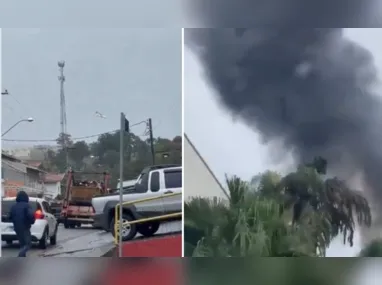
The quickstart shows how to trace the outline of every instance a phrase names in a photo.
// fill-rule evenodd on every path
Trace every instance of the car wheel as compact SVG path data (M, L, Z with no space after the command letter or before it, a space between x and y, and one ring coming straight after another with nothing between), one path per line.
M127 224L129 225L124 225L122 229L122 240L124 241L128 241L132 239L136 236L137 232L137 228L136 224ZM125 223L131 221L135 220L134 219L132 216L126 213L125 212L122 216L122 222ZM115 219L113 216L113 218L110 225L111 232L113 236L114 238L115 236L115 232L114 225Z
M49 241L49 233L47 228L45 228L43 235L39 242L39 248L42 249L46 249Z
M54 235L51 237L50 238L50 245L56 245L57 241L57 238L58 224L55 229Z
M146 222L148 223L144 223L138 226L138 232L142 235L146 237L150 237L152 236L158 231L160 224L159 222Z

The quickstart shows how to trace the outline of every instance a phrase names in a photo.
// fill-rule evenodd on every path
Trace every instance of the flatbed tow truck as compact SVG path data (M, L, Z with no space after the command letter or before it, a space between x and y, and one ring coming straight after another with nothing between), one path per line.
M67 174L67 184L60 215L60 220L64 225L65 228L72 228L79 227L83 224L93 224L94 209L91 202L93 197L97 195L104 195L108 193L108 184L110 176L105 172L100 173L94 172L76 172L70 169ZM93 180L86 179L92 176Z

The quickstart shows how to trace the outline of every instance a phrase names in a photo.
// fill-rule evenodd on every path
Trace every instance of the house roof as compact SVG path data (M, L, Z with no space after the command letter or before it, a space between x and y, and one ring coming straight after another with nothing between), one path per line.
M65 175L66 174L59 174L47 173L44 178L44 183L54 183L61 182L63 179Z
M21 162L21 160L14 156L8 154L4 152L2 152L2 159L6 159L11 160L17 162Z
M40 161L25 161L26 164L30 166L35 167L37 168L41 166L42 162Z
M30 169L41 173L46 173L46 172L38 168L38 166L34 166L26 163L14 156L2 152L2 163L6 163L7 164L16 170L23 172L27 171L26 170L26 169Z
M194 145L185 133L184 132L184 137L200 159L201 161L204 165L215 181L219 186L227 198L229 196L227 192L224 188L223 186L217 178L211 169L201 155Z

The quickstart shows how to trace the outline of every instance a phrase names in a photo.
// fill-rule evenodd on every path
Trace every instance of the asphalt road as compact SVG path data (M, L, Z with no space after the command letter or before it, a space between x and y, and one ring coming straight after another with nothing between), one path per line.
M90 235L97 233L100 233L100 230L94 229L91 227L84 227L73 229L66 229L60 224L58 231L57 242L57 246L50 246L45 250L39 249L37 244L33 244L32 249L28 252L28 256L40 256L46 252L52 251L52 250L62 246L66 244L72 240L74 240ZM7 245L4 241L2 244L2 257L16 257L18 254L19 247L17 242L11 245ZM65 250L65 248L62 249Z
M50 246L45 250L39 249L37 244L34 244L32 248L28 253L28 257L100 257L114 247L113 238L111 234L99 229L95 229L90 226L84 226L80 228L70 229L65 229L61 224L58 230L57 244L54 246ZM182 225L180 221L175 221L177 222L166 223L161 226L158 231L158 234L164 234L162 233L181 231ZM2 257L17 257L19 248L17 243L10 246L3 243L2 248Z

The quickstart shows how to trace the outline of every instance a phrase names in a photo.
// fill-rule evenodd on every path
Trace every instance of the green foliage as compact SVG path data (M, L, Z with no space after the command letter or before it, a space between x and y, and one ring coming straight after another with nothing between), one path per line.
M373 240L372 242L365 246L363 250L360 252L359 257L382 257L382 240L378 239L377 240Z
M58 145L62 147L58 152L48 151L46 154L46 158L41 167L46 171L57 172L65 172L67 168L65 148L65 141L67 144L69 166L78 171L108 171L111 175L111 184L114 188L119 178L120 150L120 132L102 134L96 141L89 144L84 141L78 141L74 143L71 140L70 135L61 134L57 140ZM144 167L152 165L152 157L149 139L143 141L140 137L133 134L125 134L125 139L123 156L124 160L124 180L136 178ZM177 136L172 140L161 138L154 139L155 160L156 164L181 164L181 148L182 144L181 137Z
M326 173L326 161L319 157L311 164L301 166L284 177L275 172L269 171L256 176L248 183L235 176L226 179L227 189L229 193L229 200L221 200L196 197L185 203L184 211L185 219L185 252L187 256L207 256L211 257L236 256L255 256L259 257L268 256L325 256L327 247L336 236L342 235L344 242L352 246L355 228L355 218L359 225L371 226L371 212L367 200L357 191L351 189L344 182L337 178L324 179L319 173Z

